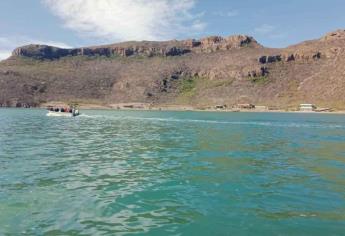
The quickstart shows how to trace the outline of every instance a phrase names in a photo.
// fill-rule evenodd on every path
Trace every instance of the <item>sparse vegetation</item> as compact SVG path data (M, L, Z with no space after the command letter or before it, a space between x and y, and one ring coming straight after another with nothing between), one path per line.
M190 77L185 77L180 79L178 83L178 88L179 94L177 98L177 103L188 104L193 103L193 99L194 99L199 96L200 92L206 91L211 89L221 89L224 87L230 86L233 82L235 80L234 78L215 80L210 80L209 78L205 77L196 76L192 76Z
M203 79L197 76L191 76L193 77L189 77L181 78L178 83L178 88L179 94L176 100L177 100L178 103L186 104L191 102L191 101L196 95L198 85L201 81Z
M268 82L268 77L266 76L259 76L255 77L248 77L248 80L252 82L252 83L259 84L264 84Z
M317 40L285 49L273 49L243 45L239 48L235 48L228 50L209 51L204 48L194 48L198 51L176 56L165 56L161 53L150 57L140 53L125 58L119 54L108 56L90 54L90 56L66 56L59 59L36 59L19 55L0 62L0 105L33 104L44 102L74 100L82 102L90 100L95 103L145 102L159 104L169 103L210 106L214 104L222 104L224 100L230 103L237 103L239 97L248 96L250 100L281 108L300 103L304 100L311 100L322 107L329 107L341 109L345 107L343 92L344 81L339 79L343 76L344 55L340 53L336 60L329 60L324 57L313 58L312 51L327 52L335 45L344 50L342 38L331 43ZM119 45L119 47L136 47L157 52L161 49L168 49L174 46L179 47L183 44L178 41L162 42L131 42ZM300 54L290 61L284 60L262 64L257 59L262 55L280 55L286 59L296 51ZM249 76L242 79L235 79L242 75ZM202 47L213 47L212 43Z
M180 80L180 86L179 84L180 91L182 94L191 93L194 89L195 91L196 83L196 79L198 78L194 77L189 77L191 78L184 78Z
M212 80L206 79L205 84L207 87L212 88L223 87L230 86L233 82L236 79L234 78L229 78L225 79L217 80Z

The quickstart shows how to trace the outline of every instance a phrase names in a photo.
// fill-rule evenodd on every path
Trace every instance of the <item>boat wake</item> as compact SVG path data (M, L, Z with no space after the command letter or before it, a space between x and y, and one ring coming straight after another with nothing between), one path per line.
M165 122L188 123L195 123L216 124L214 125L221 124L227 125L256 126L260 126L290 128L310 128L331 129L345 129L345 125L334 124L310 123L285 122L263 121L232 121L216 120L194 119L186 119L170 118L148 117L119 116L103 115L91 115L81 114L80 117L83 118L99 119L116 120L136 121L149 122Z

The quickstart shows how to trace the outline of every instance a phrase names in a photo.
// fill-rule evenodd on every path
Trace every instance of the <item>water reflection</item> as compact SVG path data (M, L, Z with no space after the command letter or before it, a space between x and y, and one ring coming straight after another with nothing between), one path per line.
M0 114L0 156L0 226L0 234L55 235L119 235L132 233L141 234L192 234L207 235L216 233L223 235L231 232L235 234L274 234L278 232L291 233L302 232L320 234L330 232L336 234L341 233L340 228L344 226L345 204L344 148L345 138L345 122L336 116L324 117L303 117L287 114L274 115L260 114L184 113L152 113L89 111L86 115L73 119L44 117L44 111L12 110ZM318 231L314 230L316 224Z

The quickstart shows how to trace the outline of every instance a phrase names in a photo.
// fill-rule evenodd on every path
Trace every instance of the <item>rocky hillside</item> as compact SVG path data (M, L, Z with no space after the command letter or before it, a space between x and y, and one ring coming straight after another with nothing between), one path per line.
M118 56L122 57L141 56L147 57L160 56L166 57L167 56L180 56L189 53L198 53L211 52L223 50L228 50L236 48L240 48L245 46L260 47L255 40L251 37L239 35L240 36L231 36L227 38L216 36L206 38L199 40L192 39L188 40L180 41L154 42L147 41L141 42L128 42L110 45L92 47L88 47L72 49L64 49L43 45L30 45L18 48L13 51L13 56L21 56L39 59L57 59L69 56L97 56L114 57Z
M0 63L0 106L35 106L52 101L59 101L63 102L76 101L92 104L106 104L137 102L159 105L166 104L189 105L201 108L221 104L231 105L246 102L283 108L295 107L297 104L306 102L341 109L345 109L345 30L339 30L328 34L319 39L308 41L282 49L273 49L263 47L251 37L242 35L226 37L213 36L197 40L193 39L180 41L152 42L127 42L109 45L69 49L58 48L45 45L29 45L14 49L12 57Z

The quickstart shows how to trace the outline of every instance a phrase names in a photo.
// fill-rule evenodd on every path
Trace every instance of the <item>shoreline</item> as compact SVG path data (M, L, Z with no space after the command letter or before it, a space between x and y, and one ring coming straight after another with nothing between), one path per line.
M312 114L345 114L345 110L325 111L300 111L277 109L278 110L258 109L244 109L232 108L228 109L204 108L197 108L192 106L180 105L165 105L155 106L150 104L138 103L123 103L104 105L87 103L83 104L79 104L79 110L107 110L130 111L171 111L182 112L184 111L189 112L214 112L239 113L237 112L246 113L277 113ZM52 102L50 103L46 103L36 107L28 108L31 109L46 109L48 106L63 107L67 106L66 103L60 102ZM17 108L15 107L0 107L1 108Z
M294 110L274 109L274 110L255 108L251 109L229 108L220 109L207 107L203 108L200 108L189 105L176 105L172 104L162 105L154 105L146 103L136 103L119 103L103 105L99 104L86 103L82 103L78 106L82 110L108 110L131 111L174 111L181 112L185 111L204 112L225 112L229 113L231 112L235 113L239 112L246 113L287 113L310 114L345 114L345 110L323 111L302 111ZM43 104L39 107L45 108L47 104ZM61 104L60 102L56 104Z

